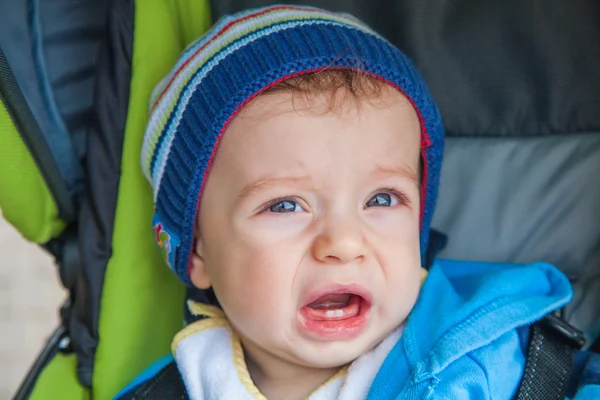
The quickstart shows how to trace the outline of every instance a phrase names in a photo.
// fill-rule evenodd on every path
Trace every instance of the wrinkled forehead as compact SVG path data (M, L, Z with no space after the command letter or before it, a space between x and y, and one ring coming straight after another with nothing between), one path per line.
M324 169L337 168L356 168L358 173L368 165L383 164L389 169L406 168L413 171L414 175L419 175L420 141L420 126L418 117L411 104L402 94L391 88L380 97L363 101L359 104L349 101L331 111L322 103L328 99L324 94L308 99L303 98L293 101L294 94L289 91L281 91L258 97L244 108L232 121L223 135L209 177L224 164L240 176L262 168L292 169L293 165L298 164L308 171L307 164L315 164L314 170L318 171L317 165L323 164ZM348 94L337 93L342 97Z

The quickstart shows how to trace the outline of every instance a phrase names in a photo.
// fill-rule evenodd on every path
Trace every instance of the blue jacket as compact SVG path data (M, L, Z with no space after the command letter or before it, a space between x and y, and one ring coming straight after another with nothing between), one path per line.
M529 325L550 312L567 304L573 296L571 287L566 277L552 265L540 263L526 265L481 263L459 261L437 261L432 268L422 290L418 301L410 316L403 336L389 354L373 382L368 399L512 399L517 391L524 369ZM600 387L592 381L575 396L576 400L600 399Z

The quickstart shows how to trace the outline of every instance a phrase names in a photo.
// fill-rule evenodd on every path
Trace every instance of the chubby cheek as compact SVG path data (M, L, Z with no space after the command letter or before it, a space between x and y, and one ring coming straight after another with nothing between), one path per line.
M393 329L405 321L415 304L420 290L421 272L421 268L418 262L419 258L418 254L407 257L400 262L396 262L388 265L393 265L393 268L388 268L384 271L385 279L385 290L381 292L386 294L378 299L379 302L374 309L375 313L375 318L380 321L381 325L382 333Z
M219 262L214 265L219 269L214 271L213 288L224 310L233 325L250 337L256 336L265 330L265 326L285 326L285 319L293 309L295 304L293 293L294 278L299 261L290 249L283 246L275 246L266 244L258 238L245 237L238 238L234 246L235 252L225 250L221 253Z
M380 263L382 267L386 290L380 311L383 318L398 323L404 320L414 305L420 290L421 270L420 249L418 219L408 218L400 228L396 227L395 234L380 238L383 250L379 254Z
M388 282L388 300L387 304L396 306L386 310L390 313L400 322L406 318L412 309L417 299L420 290L421 274L421 268L416 262L409 265L406 265L402 274L392 274Z

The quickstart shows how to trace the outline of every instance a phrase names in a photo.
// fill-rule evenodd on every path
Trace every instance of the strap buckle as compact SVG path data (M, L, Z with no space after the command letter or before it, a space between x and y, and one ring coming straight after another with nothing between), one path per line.
M541 327L542 326L559 338L563 342L573 349L578 350L582 349L586 345L586 340L583 332L574 327L561 318L551 314L547 314L540 322Z

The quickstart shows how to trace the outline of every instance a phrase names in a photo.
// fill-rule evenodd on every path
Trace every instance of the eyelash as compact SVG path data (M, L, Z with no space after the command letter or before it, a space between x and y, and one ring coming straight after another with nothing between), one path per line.
M372 193L371 198L377 194L379 193L386 192L392 195L397 198L398 202L403 205L410 205L410 201L406 195L402 192L398 191L397 189L391 188L381 188Z
M269 208L278 203L285 201L289 201L293 202L298 203L300 202L298 197L292 196L288 196L286 197L280 197L273 199L270 200L265 203L258 208L259 212L259 213L263 213L269 210Z
M370 199L374 196L379 193L385 192L390 194L394 196L400 204L405 205L410 205L410 202L407 196L403 193L393 188L382 188L373 192L369 198ZM272 199L261 205L258 209L259 213L263 213L269 210L269 208L278 203L285 201L291 201L299 204L299 198L295 196L288 196L286 197L280 197Z

